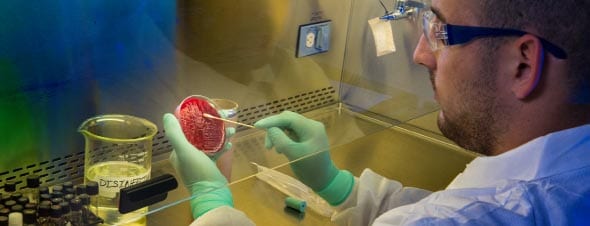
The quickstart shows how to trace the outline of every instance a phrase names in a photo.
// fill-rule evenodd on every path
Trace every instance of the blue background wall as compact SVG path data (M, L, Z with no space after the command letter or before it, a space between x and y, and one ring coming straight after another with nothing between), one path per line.
M148 116L141 111L141 106L169 107L170 103L165 98L159 101L149 98L149 93L174 85L166 76L174 72L174 47L176 15L176 1L142 0L112 0L56 1L52 0L32 1L9 0L0 2L0 171L74 152L81 152L83 137L77 132L77 128L85 119L98 114L114 113L129 114L147 118L152 121L159 121L160 111Z

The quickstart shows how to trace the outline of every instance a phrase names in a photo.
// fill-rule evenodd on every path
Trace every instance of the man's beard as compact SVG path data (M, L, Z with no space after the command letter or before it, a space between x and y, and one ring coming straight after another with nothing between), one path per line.
M486 62L487 59L480 59L481 69L478 73L476 80L472 80L468 83L464 82L457 87L459 91L455 100L462 100L458 103L454 103L455 107L451 109L441 109L443 117L438 119L438 127L445 136L456 143L460 146L466 149L486 155L491 155L494 150L497 146L499 136L507 130L506 113L506 107L499 102L496 95L497 91L496 84L497 70L494 68L495 62Z
M497 135L491 132L491 127L492 121L495 121L492 115L487 112L469 113L464 112L457 115L459 116L450 116L453 118L447 117L445 114L444 119L438 119L438 126L444 136L455 142L462 148L486 155L491 155L497 140Z

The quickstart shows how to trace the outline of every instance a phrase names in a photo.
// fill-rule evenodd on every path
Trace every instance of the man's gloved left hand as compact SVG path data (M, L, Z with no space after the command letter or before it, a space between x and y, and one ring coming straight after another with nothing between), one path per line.
M195 219L207 212L211 210L225 205L233 207L233 201L231 193L227 185L227 181L210 158L191 144L186 138L176 117L171 114L164 114L163 121L166 135L174 149L170 157L170 161L174 167L193 197L190 202L193 216Z

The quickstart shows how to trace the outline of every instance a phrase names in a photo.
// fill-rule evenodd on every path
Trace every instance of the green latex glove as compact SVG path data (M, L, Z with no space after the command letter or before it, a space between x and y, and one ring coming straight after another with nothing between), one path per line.
M193 217L196 218L213 209L224 205L233 207L233 201L231 193L227 185L227 180L221 173L213 161L206 155L195 147L186 139L179 123L175 116L171 114L164 114L163 121L166 135L174 149L170 157L171 163L194 198L190 201ZM225 148L231 145L229 142Z
M338 169L330 158L328 138L323 124L293 112L286 111L278 115L268 117L259 121L254 124L255 127L267 129L265 145L268 149L275 147L276 151L285 155L291 162L291 168L299 180L311 188L329 203L332 205L337 205L345 201L352 190L354 183L354 177L350 172ZM288 131L287 134L283 131Z

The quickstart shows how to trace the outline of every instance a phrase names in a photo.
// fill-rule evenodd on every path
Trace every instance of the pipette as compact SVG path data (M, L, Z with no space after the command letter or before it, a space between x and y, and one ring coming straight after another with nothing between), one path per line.
M206 118L214 119L235 124L244 126L250 128L257 129L261 129L248 124L246 124L239 122L226 119L214 116L207 113L203 113L202 116ZM283 129L283 132L290 138L295 141L297 141L299 138L289 129Z
M247 127L257 129L259 129L251 125L246 124L239 122L226 119L214 116L207 113L203 113L203 117L207 118L220 120L222 121L231 123Z

